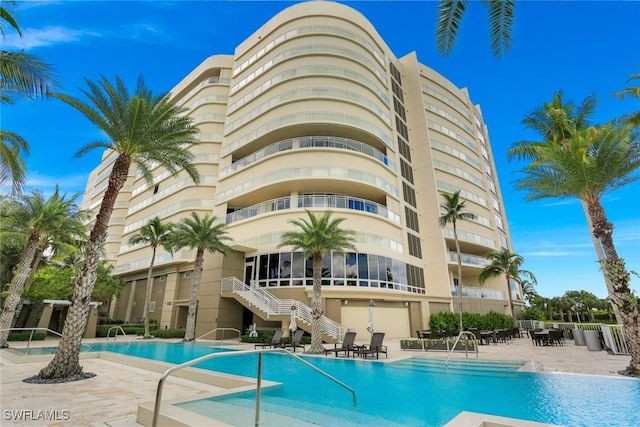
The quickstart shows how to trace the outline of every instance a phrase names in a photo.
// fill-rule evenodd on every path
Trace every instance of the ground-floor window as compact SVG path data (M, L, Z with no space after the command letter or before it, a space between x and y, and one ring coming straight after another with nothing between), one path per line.
M424 294L425 290L424 274L423 269L392 258L379 255L349 252L345 254L333 253L324 256L322 262L322 286L342 286L382 288ZM311 286L313 277L312 259L303 257L302 252L280 252L276 253L263 254L245 259L245 265L253 263L253 268L245 269L245 283L255 279L260 286L269 287L292 286Z

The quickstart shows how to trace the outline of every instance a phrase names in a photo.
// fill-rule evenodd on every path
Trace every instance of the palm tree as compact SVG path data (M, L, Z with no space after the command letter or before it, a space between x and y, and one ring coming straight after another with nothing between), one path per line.
M224 229L225 225L221 223L216 224L217 218L213 216L206 215L202 218L193 211L191 217L184 218L175 226L174 230L171 234L170 243L172 247L176 250L186 247L192 249L196 249L196 255L194 263L194 267L185 336L184 341L186 342L195 340L195 327L197 304L197 298L203 265L205 251L216 253L218 252L224 255L229 255L234 251L223 242L231 239Z
M506 53L510 50L511 44L511 35L516 4L516 0L482 0L483 5L487 7L489 23L491 46L493 54L497 57L501 57L503 52ZM436 28L436 46L440 54L445 56L451 53L454 44L463 18L465 13L468 0L440 0L438 6L438 14Z
M459 320L459 333L463 332L463 320L462 271L462 259L459 241L457 231L457 225L458 221L471 221L476 218L475 214L465 211L465 201L460 200L460 190L452 194L443 194L444 202L440 206L442 214L439 218L439 225L443 228L449 224L452 225L458 263L457 270L457 284Z
M524 176L517 181L517 188L526 191L528 200L537 200L547 198L577 198L587 205L590 221L590 230L598 245L602 247L604 258L600 265L611 284L613 292L608 295L617 308L622 321L629 344L631 355L631 362L627 372L633 375L640 375L640 301L630 288L630 274L627 270L623 259L619 258L613 241L613 225L609 222L601 202L603 195L607 192L621 187L640 178L633 173L640 168L640 140L631 127L609 124L575 132L567 142L566 150L557 145L550 144L538 149L537 160L524 170Z
M520 278L519 284L522 290L524 299L529 302L535 297L539 296L535 289L535 285L538 283L533 280L530 280L526 278Z
M295 231L287 231L282 234L280 243L277 247L291 246L294 251L302 249L304 257L312 259L313 281L311 346L307 352L311 354L324 354L324 348L322 344L322 337L321 318L323 313L322 306L322 286L321 281L323 256L332 252L343 254L348 250L357 251L354 244L355 238L355 231L339 227L346 218L331 218L332 212L328 210L320 216L314 215L310 210L306 210L309 220L301 218L288 222L300 229Z
M149 310L152 287L152 274L157 248L162 245L169 253L172 249L168 241L173 227L172 223L163 224L157 216L156 216L140 229L139 233L132 236L129 240L129 244L135 245L140 244L147 244L151 246L152 250L152 255L148 271L146 289L145 301L143 313L144 319L144 332L143 339L147 339L151 338L149 327Z
M595 112L597 101L593 96L588 96L579 104L565 100L562 90L553 95L552 100L535 109L526 116L522 121L526 128L531 129L541 137L543 141L521 141L514 144L508 151L509 160L516 158L519 159L530 160L534 163L539 160L539 148L549 144L559 144L566 153L568 149L568 141L575 132L587 129L590 125L589 120ZM592 238L594 247L600 263L604 262L605 257L601 247L593 235ZM609 295L613 296L613 288L608 276L602 272ZM582 202L583 209L588 225L591 226L591 221L586 203ZM618 319L617 307L613 307Z
M11 52L0 49L0 104L12 104L23 97L34 98L45 96L60 85L50 65L45 63L35 56L24 52ZM26 140L12 132L2 129L0 133L0 186L11 179L13 194L17 194L25 183L26 168L22 157L29 154L29 148ZM0 6L0 34L4 38L6 25L12 28L22 37L22 33L18 24L11 12L6 7ZM4 2L15 6L15 1Z
M152 183L151 165L159 165L175 175L183 169L195 183L199 183L199 174L192 163L193 155L188 149L197 142L194 137L198 130L184 113L184 109L171 103L167 95L156 96L146 86L143 77L139 78L134 92L130 93L122 80L116 76L114 85L102 76L98 84L86 80L89 90L81 90L89 102L63 94L57 93L53 95L81 112L105 134L105 139L92 142L81 148L76 154L76 158L98 148L110 150L117 154L108 181L104 196L84 250L83 264L76 278L72 302L67 315L56 354L49 364L37 375L42 378L65 378L82 374L82 368L79 363L80 344L89 314L89 304L92 291L96 281L96 272L107 235L108 225L119 192L125 183L133 164L148 182Z
M66 194L61 195L57 187L52 196L48 199L39 191L34 191L15 202L8 218L3 218L2 225L3 229L2 233L3 237L11 237L11 235L20 234L28 236L15 275L12 279L2 313L0 317L0 347L7 347L8 330L12 325L16 310L21 300L21 295L43 235L58 235L71 222L80 223L84 217L84 213L79 209L76 203L79 193L67 198Z
M531 282L536 283L535 275L527 270L522 270L521 267L524 261L523 257L517 254L513 253L507 249L503 249L499 251L495 250L491 251L487 254L487 258L492 262L484 268L479 277L479 281L482 285L488 278L499 276L505 276L508 290L511 315L515 325L516 320L511 287L512 280L518 283L522 283L524 277L528 278Z

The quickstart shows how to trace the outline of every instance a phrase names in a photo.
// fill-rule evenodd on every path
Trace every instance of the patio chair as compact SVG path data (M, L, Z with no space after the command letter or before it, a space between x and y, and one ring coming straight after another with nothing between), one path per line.
M563 337L562 332L561 330L553 329L549 331L547 340L550 345L555 345L562 346L564 345L564 341Z
M296 330L292 338L291 343L282 345L285 349L292 348L294 353L296 348L302 348L304 352L305 347L302 343L301 345L301 340L304 334L304 330L302 329L296 329Z
M345 353L346 357L349 357L350 352L354 350L354 343L356 335L356 332L347 332L342 343L341 347L338 347L337 344L334 344L334 348L325 349L325 357L330 353L334 353L337 358L339 353Z
M353 353L354 357L357 355L366 358L370 355L373 356L375 353L376 359L379 359L379 354L384 353L386 358L388 357L387 350L387 346L383 345L383 341L385 333L378 332L374 332L372 335L370 344L367 346L355 346Z
M254 345L254 349L257 349L258 347L263 348L276 347L280 347L282 344L281 340L283 335L283 331L281 330L276 330L272 338L271 342L263 343L259 343Z

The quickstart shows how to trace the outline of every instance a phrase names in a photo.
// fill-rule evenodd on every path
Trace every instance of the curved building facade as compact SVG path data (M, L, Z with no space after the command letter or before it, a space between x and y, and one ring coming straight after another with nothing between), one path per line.
M343 226L356 232L356 253L327 254L323 262L323 313L343 328L366 332L370 304L375 305L375 328L391 337L407 337L428 326L429 314L453 310L452 297L457 261L452 230L438 226L442 194L458 191L477 220L457 224L463 256L464 311L510 313L505 278L491 279L480 287L477 277L487 262L484 256L490 249L512 248L487 130L479 107L473 104L466 89L457 88L437 72L418 62L415 53L397 59L374 28L357 10L331 2L306 2L286 8L249 37L232 54L209 57L171 91L173 101L187 108L198 128L200 144L193 148L202 182L196 187L183 172L175 177L156 167L153 186L134 173L118 201L118 216L114 218L106 255L127 284L119 299L112 304L109 317L132 321L141 317L151 248L128 246L128 239L153 216L175 223L192 212L215 215L226 224L236 252L233 256L207 255L199 294L196 336L220 328L244 329L251 325L287 328L289 314L262 311L224 283L242 283L263 289L274 299L311 305L311 264L301 253L278 248L282 233L291 229L290 220L306 217L305 209L319 214L329 209L344 219ZM194 253L184 250L172 255L159 251L154 268L152 316L164 327L184 327ZM107 156L90 177L85 205L100 203L105 171L110 170Z

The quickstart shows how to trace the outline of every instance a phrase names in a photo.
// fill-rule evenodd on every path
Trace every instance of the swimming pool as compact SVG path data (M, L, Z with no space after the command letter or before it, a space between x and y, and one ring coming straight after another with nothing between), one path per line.
M292 358L277 354L264 354L263 379L281 382L281 386L262 389L261 412L282 413L325 426L348 425L431 426L443 425L463 411L468 411L568 426L640 426L640 380L635 379L567 374L517 372L518 365L456 360L445 370L443 360L412 358L387 363L325 357L304 357L311 363L354 388L358 397L357 409L353 409L350 393ZM129 345L122 343L91 344L92 351L106 350L129 355L176 363L180 363L218 350L204 344L174 344L158 342L146 342ZM179 407L237 425L239 414L246 411L253 425L254 391L183 403ZM215 359L195 366L237 375L256 377L256 355L244 355L236 357Z

